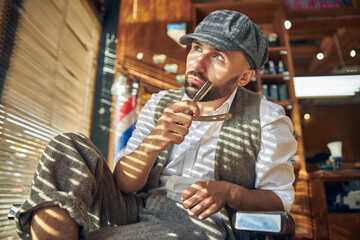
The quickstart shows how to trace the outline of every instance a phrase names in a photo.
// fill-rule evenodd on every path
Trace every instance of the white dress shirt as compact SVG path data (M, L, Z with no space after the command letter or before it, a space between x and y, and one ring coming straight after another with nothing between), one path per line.
M297 145L295 138L293 136L293 127L290 119L286 116L282 107L267 100L262 98L260 104L261 146L255 168L256 177L255 186L256 189L271 190L281 198L285 211L290 211L294 198L294 189L292 184L295 179L292 166L290 159L295 153ZM180 197L181 192L197 181L202 180L214 180L214 174L215 152L217 141L223 122L224 121L210 122L205 122L193 121L188 133L181 144L175 144L170 151L168 160L160 176L160 186L157 190L163 190L167 192L167 196L177 201L181 202ZM134 151L151 132L155 126L153 119L154 111L160 99L166 92L162 90L160 93L152 95L151 99L146 103L139 115L136 127L121 157L127 155ZM216 110L210 113L209 115L219 114L228 112L236 93L236 89L229 98ZM189 99L185 93L182 100Z

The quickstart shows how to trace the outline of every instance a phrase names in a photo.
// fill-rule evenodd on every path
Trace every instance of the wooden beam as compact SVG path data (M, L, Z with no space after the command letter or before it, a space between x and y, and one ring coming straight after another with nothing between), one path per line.
M286 15L288 19L290 19L294 20L300 18L320 17L325 16L332 16L351 15L355 15L360 14L360 10L356 7L355 6L353 7L333 8L323 9L325 8L319 9L311 9L291 10L286 10ZM359 0L355 0L355 1L359 2ZM354 0L353 1L354 4Z
M302 40L321 39L325 37L329 37L332 36L332 31L324 30L326 31L320 30L318 30L314 29L313 31L305 30L291 31L291 34L289 31L289 36L290 40Z
M359 27L360 19L360 14L358 15L335 16L329 16L316 18L290 19L292 26L290 30L289 28L289 34L295 33L298 31L306 31L310 32L319 31L327 31L339 28L348 28Z

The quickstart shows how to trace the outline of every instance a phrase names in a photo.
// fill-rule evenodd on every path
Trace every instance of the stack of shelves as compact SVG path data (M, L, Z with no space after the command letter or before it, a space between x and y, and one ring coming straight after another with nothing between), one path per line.
M206 16L211 12L216 10L223 9L233 10L241 12L245 14L261 28L268 39L270 35L276 34L277 38L275 43L269 41L269 60L265 68L257 71L256 76L246 87L251 90L260 93L267 97L272 101L284 107L288 115L292 120L294 127L294 133L298 142L298 149L295 158L296 163L295 167L306 173L306 168L304 155L300 116L297 98L296 99L293 81L294 71L288 34L284 26L285 18L285 14L282 1L272 0L264 0L260 1L254 0L252 1L245 1L229 3L214 3L194 4L194 27ZM285 70L279 72L278 68L280 60ZM269 62L274 62L275 71L269 68ZM267 88L268 92L263 91Z
M296 181L294 184L296 191L295 202L291 212L295 220L296 226L296 236L302 238L312 238L311 220L308 193L307 175L306 168L300 115L298 101L296 97L293 83L294 71L289 37L284 25L285 20L285 14L283 2L278 0L254 0L250 1L246 1L226 3L210 3L194 4L193 13L193 28L206 16L211 12L216 10L225 9L238 11L246 15L261 28L268 39L276 35L275 41L269 41L269 60L264 69L257 70L256 77L245 87L251 90L262 94L270 100L284 107L286 113L292 120L294 127L294 134L298 143L298 148L294 160L294 167L296 175ZM281 66L279 70L279 62Z

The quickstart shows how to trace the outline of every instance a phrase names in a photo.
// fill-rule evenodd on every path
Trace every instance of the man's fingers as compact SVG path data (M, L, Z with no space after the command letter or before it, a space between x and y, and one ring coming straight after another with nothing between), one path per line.
M221 183L223 182L202 180L193 184L188 188L182 192L181 197L183 204L184 208L188 210L189 215L194 216L198 216L199 219L205 219L213 214L217 212L224 206L226 194L224 194L224 185Z
M184 136L188 134L189 129L185 124L173 122L163 121L161 123L160 121L158 125L156 128L163 133L168 133L166 132L172 133L176 133L181 135Z
M199 219L203 220L218 212L220 210L219 206L215 203L214 203L206 209L199 215L198 216Z
M186 110L189 110L189 114L191 111L192 115L199 116L200 116L200 112L199 108L196 103L188 100L184 100L179 102L178 102L165 108L164 113L165 111L178 112L182 112Z
M184 201L184 202L195 194L201 189L203 188L203 185L200 183L204 181L199 181L193 184L182 192L180 196L182 201Z
M197 192L196 194L190 197L183 202L183 205L185 209L189 209L197 205L202 199L201 196L200 198Z
M203 187L204 184L202 182L198 182L193 184L181 194L181 197L183 201L183 205L185 209L189 209L193 207L208 197L209 197L209 193L208 189L204 188Z
M198 216L212 204L212 202L210 202L210 199L205 199L200 202L200 201L195 205L193 207L189 208L189 215L194 216Z
M190 209L189 210L189 215L193 216L197 216L198 218L202 220L205 219L220 210L219 204L218 204L211 198L206 198Z
M159 123L165 123L181 125L186 126L184 127L189 128L192 122L192 116L181 112L176 113L168 110L166 111L164 111L164 112L159 120Z

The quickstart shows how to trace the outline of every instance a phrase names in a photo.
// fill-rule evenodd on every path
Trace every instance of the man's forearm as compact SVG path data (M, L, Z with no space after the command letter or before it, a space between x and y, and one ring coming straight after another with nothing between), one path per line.
M120 189L125 193L135 192L140 190L146 183L149 173L155 161L159 151L153 148L149 142L150 141L145 140L135 151L128 155L123 157L117 163L114 172L116 182Z
M193 101L181 101L165 108L161 117L152 131L134 152L120 159L116 165L114 173L117 184L123 192L127 193L131 192L135 192L141 189L146 183L149 174L159 152L165 150L171 143L180 144L188 133L190 127L192 122L193 115L190 115L183 112L185 109L189 109L195 116L200 116L200 111L198 106Z
M259 211L283 211L284 209L283 204L281 200L273 191L267 190L250 190L235 184L229 183L229 192L228 197L226 203L232 208L236 210Z

